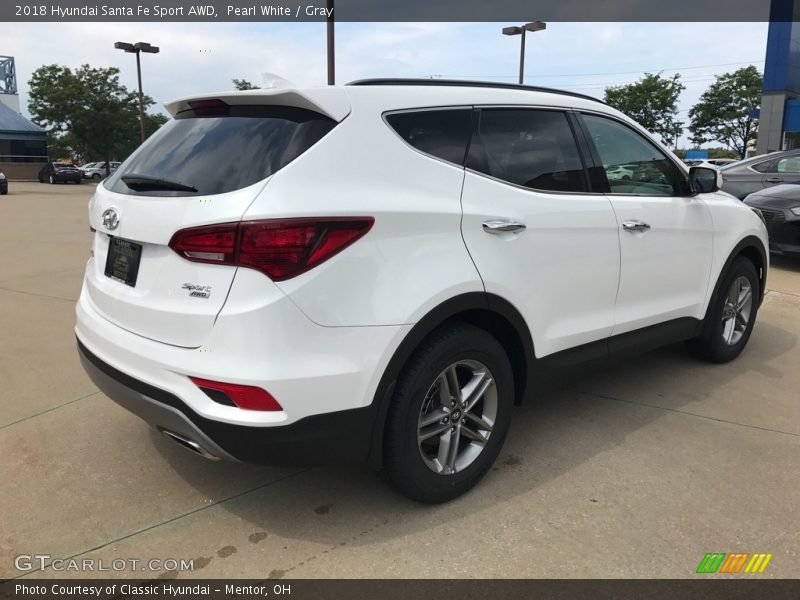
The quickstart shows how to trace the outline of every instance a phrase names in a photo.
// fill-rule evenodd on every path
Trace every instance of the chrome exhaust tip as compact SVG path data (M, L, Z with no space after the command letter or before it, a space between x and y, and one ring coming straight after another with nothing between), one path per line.
M164 429L159 429L160 432L168 438L180 446L193 453L201 456L209 460L216 461L220 460L220 458L211 453L196 442L180 434Z

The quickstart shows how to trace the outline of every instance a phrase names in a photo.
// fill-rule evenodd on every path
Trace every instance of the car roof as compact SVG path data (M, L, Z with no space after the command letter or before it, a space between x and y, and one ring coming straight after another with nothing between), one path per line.
M794 150L776 151L755 156L732 163L723 167L723 169L729 167L736 168L749 165L780 156L795 156L800 155L800 149L792 149Z
M241 91L228 91L188 96L166 103L165 108L174 116L191 108L191 103L206 100L220 100L231 105L286 105L313 110L326 115L337 121L344 119L356 106L382 112L407 109L480 105L530 105L603 112L632 121L598 99L586 95L558 89L491 82L431 79L368 79L341 86L307 87L280 87Z
M449 88L453 87L462 88L500 90L515 90L563 95L605 104L600 100L592 96L554 88L497 82L439 79L386 78L360 79L346 84L348 86L412 86L434 88Z
M375 110L385 111L432 107L463 106L479 105L486 106L526 105L597 111L618 116L622 114L593 97L557 89L477 81L401 79L373 79L356 81L343 87L352 105L367 106Z

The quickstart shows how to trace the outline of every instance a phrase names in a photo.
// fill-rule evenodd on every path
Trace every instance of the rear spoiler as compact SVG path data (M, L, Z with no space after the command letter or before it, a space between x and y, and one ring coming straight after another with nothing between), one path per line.
M275 105L295 107L310 110L325 115L338 122L344 119L351 112L351 107L345 91L340 88L333 87L302 89L263 89L243 91L227 91L214 94L198 95L181 98L167 103L163 106L173 117L180 112L190 109L189 102L203 100L220 100L230 105Z

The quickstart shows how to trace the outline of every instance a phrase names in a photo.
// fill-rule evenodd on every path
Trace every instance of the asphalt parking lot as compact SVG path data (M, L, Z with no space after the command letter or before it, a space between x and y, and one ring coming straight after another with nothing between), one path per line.
M88 576L93 573L16 570L14 557L25 553L84 559L194 559L195 571L180 576L219 577L597 577L690 578L706 552L766 552L774 555L763 577L800 577L800 390L800 261L774 259L768 293L748 349L736 362L718 367L694 361L678 347L664 349L610 369L576 379L517 410L511 433L496 467L473 492L445 506L422 506L398 496L366 469L278 469L241 464L208 462L175 446L100 394L81 370L74 346L74 308L89 247L86 204L93 185L48 185L12 182L10 195L0 197L0 535L0 577ZM142 572L122 571L118 575L142 577Z

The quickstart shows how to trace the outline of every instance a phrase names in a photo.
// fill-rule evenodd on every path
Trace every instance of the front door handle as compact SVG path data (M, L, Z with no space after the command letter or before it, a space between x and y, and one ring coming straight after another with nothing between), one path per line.
M783 179L778 177L770 177L772 178L767 178L766 181L768 183L782 183L783 181Z
M519 232L526 229L526 225L523 223L518 221L502 219L496 219L483 222L482 227L485 232L495 234L511 232Z
M652 228L649 224L639 221L627 221L622 223L622 227L627 231L636 232L642 232L647 231Z

